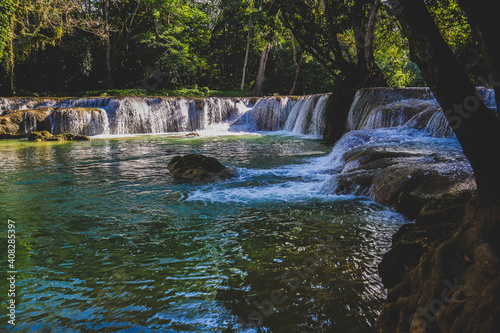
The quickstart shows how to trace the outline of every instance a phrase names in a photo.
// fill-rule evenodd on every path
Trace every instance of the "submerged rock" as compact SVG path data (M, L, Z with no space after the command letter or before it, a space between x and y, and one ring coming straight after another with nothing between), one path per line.
M223 165L215 158L197 154L191 154L183 156L176 156L170 161L167 167L168 170L175 179L197 181L213 181L229 179L236 176L235 172Z
M71 133L66 133L54 135L47 131L43 131L39 132L38 131L34 131L29 134L28 139L30 141L38 142L47 141L78 141L76 140L83 141L90 141L91 139L90 137L82 135L79 135Z

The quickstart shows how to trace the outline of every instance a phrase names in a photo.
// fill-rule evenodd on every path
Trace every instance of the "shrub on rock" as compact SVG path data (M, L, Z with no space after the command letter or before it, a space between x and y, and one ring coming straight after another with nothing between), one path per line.
M55 135L53 135L47 131L34 131L29 134L28 139L30 141L38 142L47 141L73 141L78 140L87 141L91 140L91 138L87 136L74 134L70 133L66 133Z

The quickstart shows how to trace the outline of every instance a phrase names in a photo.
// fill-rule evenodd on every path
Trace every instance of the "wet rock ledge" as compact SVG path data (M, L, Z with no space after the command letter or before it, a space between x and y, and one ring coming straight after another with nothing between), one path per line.
M401 136L393 135L401 130L387 130L383 135L371 130L352 131L344 136L334 149L339 157L331 162L335 169L330 181L325 183L324 191L337 194L352 194L366 196L405 215L411 222L402 226L393 236L391 249L385 254L379 266L379 273L383 283L389 290L387 302L379 319L379 329L384 332L414 331L409 328L411 319L423 297L412 296L413 288L424 294L431 294L434 290L426 285L425 272L416 278L416 272L421 272L423 267L433 272L434 269L446 272L453 272L455 269L450 258L462 265L469 265L473 259L473 254L455 253L448 254L442 263L422 266L423 261L435 260L432 250L460 229L468 208L476 190L476 186L471 167L455 140L442 139L436 140L423 137L409 129L404 133L408 140L401 142ZM444 295L446 303L463 296L461 290L457 287L448 294ZM454 286L460 282L455 282L458 273L451 273L445 282ZM435 316L428 323L429 327L439 325L440 321ZM447 285L435 287L438 292L446 289ZM444 283L445 277L439 281Z

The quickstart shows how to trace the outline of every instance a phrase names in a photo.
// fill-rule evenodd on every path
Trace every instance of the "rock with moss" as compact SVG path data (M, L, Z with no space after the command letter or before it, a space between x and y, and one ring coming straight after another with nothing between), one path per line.
M66 133L54 135L47 131L34 131L29 134L28 139L30 141L38 142L47 141L88 141L92 139L87 136L69 133Z
M183 156L177 156L172 159L168 165L167 168L170 174L177 180L202 181L217 181L229 179L236 176L235 172L221 164L217 159L198 154L190 154Z
M12 110L4 111L0 118L0 139L23 138L27 137L31 131L44 131L50 130L51 126L50 114L53 112L53 108L49 107L43 107L38 109L26 110Z

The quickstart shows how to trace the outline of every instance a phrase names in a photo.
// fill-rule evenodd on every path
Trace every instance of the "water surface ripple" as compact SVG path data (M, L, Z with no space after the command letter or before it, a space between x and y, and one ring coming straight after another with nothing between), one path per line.
M364 198L328 195L320 192L320 185L329 176L324 161L331 149L316 140L279 136L234 135L229 137L179 139L166 136L145 136L117 139L97 139L90 142L32 143L22 140L0 141L0 221L15 220L17 224L17 253L16 266L18 270L16 327L6 326L4 319L0 324L0 330L18 332L328 332L351 332L372 331L385 292L376 273L376 266L389 245L391 235L403 221L402 217ZM166 175L166 166L173 156L187 153L201 153L219 158L226 165L238 169L239 177L227 182L212 184L177 182ZM6 279L1 279L0 290L7 290ZM5 254L0 263L4 271L7 266ZM6 232L1 232L0 239L6 245ZM5 319L6 308L2 306L1 318Z

